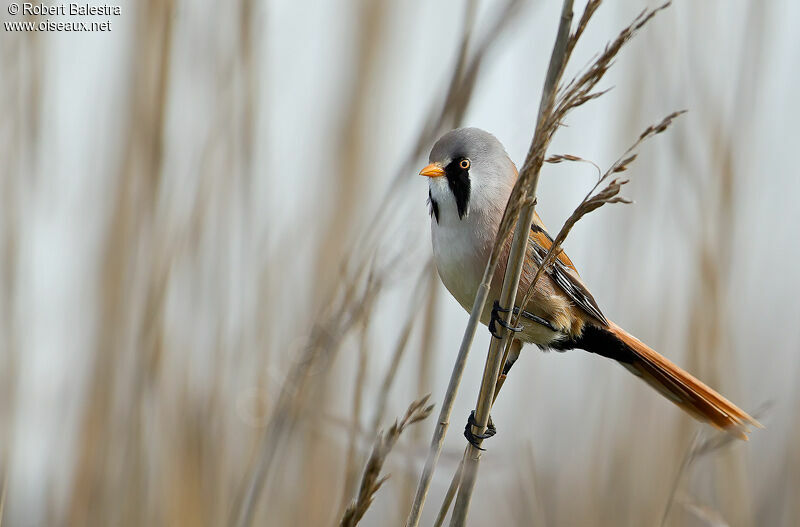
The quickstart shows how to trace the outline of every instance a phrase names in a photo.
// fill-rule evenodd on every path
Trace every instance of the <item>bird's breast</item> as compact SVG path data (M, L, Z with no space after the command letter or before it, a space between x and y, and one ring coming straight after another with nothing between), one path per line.
M441 280L445 286L464 309L470 312L493 245L496 232L495 225L471 216L457 223L432 220L432 237L434 257ZM569 303L562 294L557 294L548 277L544 276L537 286L537 292L525 307L527 311L545 318L560 327L561 319L553 314L566 313L569 309ZM548 347L555 341L564 337L564 331L554 331L539 323L523 318L518 322L525 328L515 337L525 342L534 343L543 347ZM502 256L490 288L489 296L480 319L483 324L489 323L493 300L499 299L505 264ZM528 269L529 280L535 270Z
M471 308L491 250L494 232L486 233L486 227L469 217L452 221L432 222L432 238L434 258L442 282L458 302L469 311Z

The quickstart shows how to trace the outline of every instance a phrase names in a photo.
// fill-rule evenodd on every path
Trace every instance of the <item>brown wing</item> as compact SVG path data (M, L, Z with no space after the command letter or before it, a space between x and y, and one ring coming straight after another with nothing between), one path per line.
M547 270L547 274L570 299L573 303L586 313L605 325L608 325L608 321L599 308L595 300L582 281L574 265L563 250L557 258L554 264ZM554 242L545 229L540 217L536 213L531 229L529 240L533 247L533 256L537 265L541 264L551 246Z
M534 213L535 215L533 224L531 228L531 232L530 236L537 245L545 250L545 254L551 247L553 243L553 239L549 235L545 229L538 213ZM577 270L572 262L568 257L564 251L562 251L557 258L564 265L573 271L576 275L578 274Z

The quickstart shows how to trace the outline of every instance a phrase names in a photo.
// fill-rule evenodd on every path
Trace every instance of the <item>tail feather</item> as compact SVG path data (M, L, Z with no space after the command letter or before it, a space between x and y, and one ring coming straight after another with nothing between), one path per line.
M764 428L759 422L708 386L611 322L607 328L593 328L583 341L584 349L617 360L630 371L641 378L656 390L699 421L706 422L746 440L750 426Z

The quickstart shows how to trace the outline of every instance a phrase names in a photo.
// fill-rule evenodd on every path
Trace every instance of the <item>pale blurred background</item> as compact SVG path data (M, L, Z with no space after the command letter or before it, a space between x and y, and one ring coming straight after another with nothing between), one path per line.
M121 0L110 33L2 33L0 43L0 457L3 525L334 525L352 496L377 428L388 426L414 399L431 392L435 415L405 434L384 467L392 474L361 524L403 524L468 315L448 295L431 269L427 182L417 175L436 136L458 125L478 126L496 134L519 165L528 149L561 2L332 0L316 2L237 0ZM744 441L689 455L715 436L610 361L578 351L562 354L525 350L492 411L499 434L486 443L469 525L667 525L800 526L800 307L798 174L800 57L800 3L678 0L625 48L602 86L615 89L571 115L549 152L576 154L606 167L648 126L674 110L689 109L670 130L644 145L624 191L636 204L604 208L581 221L565 246L607 315L726 395L767 425ZM460 429L475 403L489 335L482 327L475 342L421 524L430 526L465 445ZM554 234L591 185L596 171L587 165L546 165L541 179L538 210ZM650 2L608 0L593 20L566 74L577 71ZM467 35L464 70L448 103L444 102Z

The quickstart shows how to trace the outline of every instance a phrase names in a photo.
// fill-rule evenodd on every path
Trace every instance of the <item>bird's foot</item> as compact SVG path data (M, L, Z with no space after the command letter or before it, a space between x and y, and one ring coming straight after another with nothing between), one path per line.
M560 330L554 326L551 322L545 319L528 312L529 311L522 311L522 317L537 323L550 330L555 332L559 332ZM519 308L515 308L514 314L517 314Z
M475 413L474 409L470 414L464 430L464 435L470 444L476 448L483 451L486 450L479 446L478 441L490 438L496 434L496 429L490 417L485 432L481 434L475 434L471 431L473 426L477 427L478 426L475 420Z
M507 313L511 310L500 307L499 300L495 300L492 308L490 321L488 327L489 331L494 338L502 339L497 330L496 324L501 326L513 332L519 332L523 330L523 326L519 326L515 327L510 325L499 317L499 313Z

